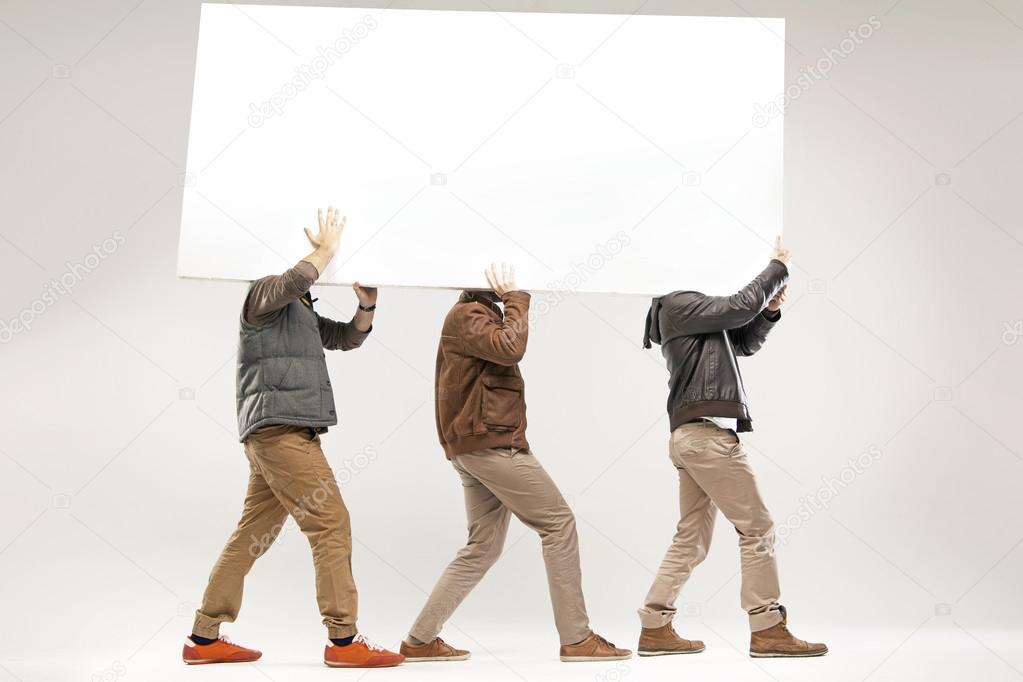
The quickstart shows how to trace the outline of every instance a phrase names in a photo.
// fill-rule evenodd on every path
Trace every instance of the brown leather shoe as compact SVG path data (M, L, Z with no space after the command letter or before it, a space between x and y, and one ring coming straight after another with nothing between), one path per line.
M564 662L573 662L619 660L631 658L632 654L630 650L618 648L596 633L592 633L589 637L579 643L570 645L561 645L560 650L560 660Z
M402 640L400 647L400 653L405 656L405 662L450 661L462 661L470 658L470 652L466 650L456 649L437 637L433 641L419 645L414 645Z
M787 612L782 608L782 621L769 628L751 633L750 648L750 656L757 658L780 657L811 657L820 656L828 653L828 647L822 643L810 643L797 638L791 634L787 627Z
M699 640L689 640L679 637L673 628L673 624L669 623L659 628L642 628L639 640L637 654L641 656L654 656L678 654L691 654L705 651L705 644Z

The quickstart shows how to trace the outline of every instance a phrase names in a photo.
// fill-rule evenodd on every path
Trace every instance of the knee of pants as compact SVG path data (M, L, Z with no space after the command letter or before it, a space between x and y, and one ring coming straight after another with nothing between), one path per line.
M543 539L554 537L560 537L567 538L576 536L576 521L573 513L567 504L555 508L549 511L546 518L543 523L533 526Z
M347 508L339 504L331 504L322 506L313 510L299 509L293 513L297 524L304 534L313 542L316 537L340 537L350 535L350 518Z
M773 552L775 541L775 537L774 526L768 520L768 524L753 524L742 529L737 527L736 530L740 537L740 544L744 546L750 546L759 552L769 554Z
M696 545L696 551L692 560L692 565L695 566L705 560L708 554L708 544L704 542L698 542Z
M349 520L348 511L343 502L338 488L334 485L320 483L314 486L309 486L305 481L288 488L288 493L292 501L289 511L301 528L305 529L305 525L347 524Z
M497 534L482 537L472 538L458 553L458 559L486 570L493 566L500 556L503 546L503 538Z
M501 555L501 547L495 542L490 542L475 546L472 553L472 557L477 565L484 570L487 570L493 566Z
M282 521L261 532L252 532L244 531L232 537L229 547L225 552L230 551L238 555L244 554L247 559L251 562L263 555L277 539L284 526L284 522Z

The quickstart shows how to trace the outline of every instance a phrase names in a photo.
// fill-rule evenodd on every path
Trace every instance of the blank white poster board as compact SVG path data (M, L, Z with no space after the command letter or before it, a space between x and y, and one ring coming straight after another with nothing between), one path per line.
M783 92L784 22L780 19L410 10L203 4L201 15L178 262L179 276L249 281L287 268L311 250L301 228L315 228L316 208L336 204L349 218L339 252L320 283L483 289L485 265L501 260L514 263L521 289L652 295L685 287L725 294L744 284L768 262L770 244L782 225L782 120L758 113Z

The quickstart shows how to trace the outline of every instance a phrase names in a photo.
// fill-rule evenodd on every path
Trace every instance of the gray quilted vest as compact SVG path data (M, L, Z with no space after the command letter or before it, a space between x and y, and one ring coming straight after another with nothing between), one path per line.
M337 416L317 319L311 304L300 299L287 304L274 324L262 328L252 326L241 318L239 338L236 397L240 440L244 442L252 431L267 425L286 424L319 428L337 424Z

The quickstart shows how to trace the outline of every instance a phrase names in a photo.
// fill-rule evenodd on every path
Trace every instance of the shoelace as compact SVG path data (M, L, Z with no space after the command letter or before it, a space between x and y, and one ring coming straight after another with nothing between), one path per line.
M230 638L226 635L221 635L217 638L221 641L227 644L233 644L233 643Z
M797 643L801 645L806 646L807 642L798 638L791 633L787 626L787 620L782 620L779 624L781 628L787 636L794 640Z
M360 643L370 650L375 651L381 652L385 651L385 649L373 643L360 633L355 636L353 642Z
M615 645L604 638L602 636L595 634L595 638L600 642L601 642L609 647L613 649L618 648Z

